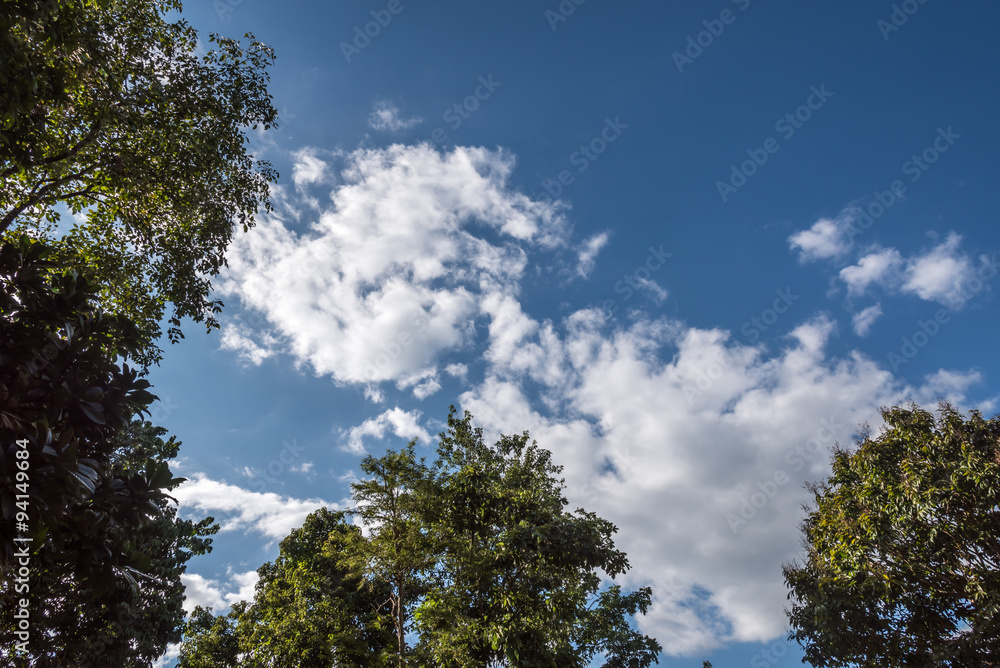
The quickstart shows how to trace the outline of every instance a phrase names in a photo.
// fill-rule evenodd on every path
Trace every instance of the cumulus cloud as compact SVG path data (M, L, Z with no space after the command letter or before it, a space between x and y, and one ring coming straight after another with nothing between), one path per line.
M319 158L316 150L306 148L295 153L294 158L292 179L294 184L298 188L323 182L328 178L328 164Z
M835 218L822 218L815 222L809 229L800 231L790 236L788 240L792 250L799 252L799 261L806 262L839 257L843 255L850 249L852 242L848 234L848 229L855 216L854 209L848 208L843 211Z
M283 538L294 528L301 525L309 514L322 507L340 510L340 505L319 499L297 499L272 493L253 492L234 485L213 480L201 473L195 473L171 494L177 499L182 511L196 511L214 516L220 521L221 531L253 531L275 540Z
M958 249L961 242L961 236L952 232L945 241L925 254L911 259L908 263L905 280L902 286L902 292L914 294L925 300L936 301L949 306L957 306L965 301L962 292L963 285L975 276L974 265L968 256L960 253Z
M346 435L347 442L345 449L355 454L365 454L364 438L368 436L378 439L383 439L387 430L391 430L394 435L407 440L418 438L426 444L430 442L430 436L419 423L421 412L416 410L407 412L397 406L349 430Z
M866 336L870 331L875 322L883 313L880 303L866 308L853 316L852 322L855 333L859 336Z
M342 183L333 190L331 204L305 232L292 232L281 215L263 219L252 233L235 239L228 254L229 267L217 282L220 294L239 297L247 308L261 314L272 331L234 330L225 344L253 362L268 357L267 341L281 338L296 361L340 382L376 384L389 379L424 396L434 390L439 356L466 346L473 332L481 294L516 294L527 261L526 249L547 249L565 245L569 232L558 206L534 201L506 186L515 161L507 152L460 147L443 154L426 144L357 151L346 157Z
M461 363L453 363L445 366L445 371L450 375L456 378L465 379L468 373L468 365Z
M379 131L397 132L401 130L408 129L417 125L422 122L422 118L418 117L413 117L406 119L400 118L400 110L394 105L388 102L377 102L373 110L369 116L369 126L373 129Z
M884 284L898 283L901 270L904 264L901 254L894 247L867 254L861 258L857 264L843 268L840 272L840 278L848 285L848 297L854 297L864 294L865 290L873 283Z
M278 342L276 338L266 333L259 337L260 344L252 338L249 329L237 323L228 323L223 326L220 347L237 353L240 360L251 365L259 366L267 359L276 354L276 346Z
M185 599L183 605L185 612L190 613L198 606L205 607L211 607L216 614L227 609L239 601L252 601L259 576L255 569L244 573L229 573L230 578L228 582L223 585L218 580L210 579L194 573L186 573L181 575L181 579L185 592Z
M767 641L784 635L786 594L779 565L798 554L801 504L810 500L802 483L822 479L828 471L828 447L849 440L860 422L880 423L877 409L916 396L959 396L971 377L955 373L930 375L915 389L900 381L881 363L856 351L834 356L827 349L837 323L822 315L802 322L773 349L733 341L729 331L692 328L677 320L634 316L627 326L613 324L598 308L575 311L558 322L535 319L519 298L529 254L570 244L559 206L535 202L506 186L514 161L507 153L459 147L444 154L424 145L356 151L347 157L331 201L308 230L293 231L282 217L271 217L234 243L220 288L264 316L277 343L297 361L339 382L364 386L370 399L384 399L377 383L390 381L422 398L439 389L441 372L470 382L460 401L492 435L528 431L563 464L571 507L582 505L620 526L616 541L634 565L625 586L654 586L654 607L638 623L672 654L693 654L727 641ZM339 434L351 452L364 454L367 439L429 437L420 413L396 407ZM842 257L851 247L845 214L836 220L824 220L789 240L803 260ZM942 295L941 261L921 264L887 257L888 267L899 267L898 288ZM206 505L226 508L231 528L250 528L275 536L276 516L244 510L248 503L217 498ZM844 279L856 295L893 273L873 259L862 258ZM483 351L484 376L469 380L469 367L446 357L473 348ZM265 505L261 494L248 499L250 506L299 508L294 500L276 498ZM866 333L879 312L866 308L853 324Z
M731 342L728 331L688 328L666 320L637 322L627 328L611 328L598 311L573 313L558 328L550 324L520 325L519 344L491 357L486 380L461 396L462 407L471 411L493 437L526 429L565 466L569 501L613 520L620 529L616 542L628 554L634 569L623 579L629 586L654 586L654 607L638 623L672 654L694 654L727 641L769 641L785 633L785 592L779 564L798 555L799 536L795 520L810 497L802 485L828 474L828 449L835 441L848 442L860 422L880 423L877 407L896 404L915 393L874 360L856 352L834 359L825 350L835 324L823 316L805 322L791 332L783 349L768 357L762 348ZM920 390L925 394L945 391L957 383L953 376L930 376ZM538 382L554 410L544 415L526 388ZM519 351L533 347L526 359Z
M952 231L945 241L925 252L906 258L894 247L871 252L860 259L856 264L843 268L840 272L840 277L848 287L848 297L855 297L864 293L871 285L877 285L889 293L911 294L928 301L935 301L953 308L959 308L967 299L965 288L976 278L976 269L971 258L959 250L962 237Z
M210 607L214 610L219 610L226 606L221 593L218 588L218 582L193 573L186 573L181 575L181 580L185 592L183 605L185 612L189 613L193 611L195 607Z

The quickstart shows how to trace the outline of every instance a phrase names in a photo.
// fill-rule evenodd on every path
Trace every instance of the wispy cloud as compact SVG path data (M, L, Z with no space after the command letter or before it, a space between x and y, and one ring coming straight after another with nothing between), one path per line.
M852 321L854 331L859 336L866 336L870 331L877 319L884 314L880 304L875 304L864 309L853 316Z
M319 499L298 499L273 493L262 493L250 491L235 485L213 480L200 472L188 476L188 480L175 490L172 494L178 501L182 511L192 510L213 515L220 521L221 531L236 531L255 532L275 540L283 538L294 528L300 525L310 513L322 507L339 509L341 505Z
M421 123L423 119L419 117L413 117L405 119L400 117L400 110L394 105L388 102L377 102L369 117L369 126L373 129L379 131L397 132L401 130L408 129Z

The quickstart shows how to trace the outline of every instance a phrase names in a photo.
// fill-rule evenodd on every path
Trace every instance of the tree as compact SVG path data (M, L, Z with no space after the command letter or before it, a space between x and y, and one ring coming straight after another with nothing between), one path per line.
M321 508L309 516L302 527L294 530L282 541L278 558L258 569L259 577L253 603L239 619L238 630L250 664L275 668L327 668L332 665L340 667L373 668L380 664L371 660L392 644L393 634L377 612L387 597L388 587L381 583L366 587L342 565L345 548L350 541L361 537L359 528L346 523L344 513Z
M459 419L453 406L448 419L448 432L440 434L438 453L421 515L439 558L435 577L415 613L420 641L419 651L434 665L461 666L503 665L568 667L589 665L595 657L604 656L604 665L643 668L654 662L661 648L655 640L636 632L628 625L628 617L647 610L652 597L648 587L626 595L618 584L601 589L600 570L613 579L628 569L627 555L615 548L612 538L617 529L611 522L578 508L574 513L567 512L559 466L552 464L550 452L529 441L529 435L503 436L491 447L484 442L481 429L472 428L470 412Z
M377 657L393 644L394 637L390 628L382 622L378 610L387 593L387 586L366 588L341 565L345 543L360 532L358 528L346 523L344 513L321 508L307 517L303 526L294 530L280 543L279 557L261 567L253 601L239 603L226 615L213 617L210 610L199 608L193 612L185 629L179 664L181 668L235 667L301 668L366 668L379 666Z
M178 661L179 668L241 668L241 644L238 629L239 621L248 606L248 602L240 601L232 606L229 614L216 616L212 614L211 608L197 606L189 616L183 631L184 640L181 646Z
M813 488L816 506L801 524L807 550L805 562L783 567L792 606L788 611L793 637L805 648L805 660L818 667L861 666L897 667L946 666L954 668L1000 666L1000 418L985 419L975 410L965 420L950 404L941 403L938 418L918 407L882 409L887 429L874 438L866 427L860 434L858 450L835 449L830 480Z
M33 639L29 642L31 665L37 668L69 666L101 668L111 665L127 668L149 668L170 643L180 642L183 619L184 589L180 579L190 558L211 551L209 536L218 530L211 517L197 522L177 518L176 509L165 497L156 501L157 513L151 521L126 525L114 523L96 526L106 541L121 546L118 555L126 555L127 561L110 559L113 568L134 573L135 587L121 580L115 586L96 590L78 572L74 554L47 541L32 555L29 617ZM176 457L180 443L173 437L164 442L165 429L137 419L116 435L110 478L125 480L159 466ZM0 655L12 658L8 643L14 636L14 618L6 613L0 625L5 643ZM13 578L5 577L0 585L7 612L15 608L10 602ZM91 510L85 502L70 511L73 518L84 516Z
M401 668L408 663L409 652L406 643L412 611L427 588L427 575L437 562L422 517L422 509L429 501L428 470L423 461L415 459L415 440L400 452L389 452L381 458L366 456L361 463L361 470L370 477L351 486L357 509L353 511L364 526L372 528L371 536L366 537L356 533L347 543L343 562L369 591L380 588L388 590L384 599L395 637L395 664Z
M162 358L156 343L167 304L171 304L169 340L179 340L184 316L215 329L221 302L209 299L212 278L221 270L236 224L248 231L260 206L270 211L269 183L278 177L270 165L247 153L245 128L273 127L277 116L267 89L273 52L250 35L248 48L229 38L209 36L217 48L199 57L196 31L183 21L168 23L164 14L181 8L178 0L53 0L43 3L14 0L0 5L0 231L28 230L57 244L54 256L62 266L88 273L101 289L100 298L106 310L128 316L141 330L141 343L135 360L145 367ZM61 204L82 220L60 239L53 238Z
M126 318L104 315L95 305L95 293L87 279L73 271L58 271L48 257L52 250L46 244L23 237L15 244L0 244L0 509L1 567L8 566L14 538L27 532L17 530L17 513L29 512L30 534L36 541L49 541L58 549L73 550L79 574L92 580L95 587L113 587L115 579L108 557L122 548L98 529L109 522L132 527L157 510L156 501L162 498L162 490L175 482L164 463L151 467L145 474L122 478L111 475L115 435L156 398L148 392L149 384L118 359L138 347L140 335ZM81 517L75 514L81 503L89 509Z
M50 250L44 243L21 236L16 243L0 245L0 538L0 603L7 614L0 624L3 657L16 652L13 611L26 599L31 623L28 648L34 666L96 665L148 666L178 634L183 596L180 577L187 559L208 549L211 519L196 523L178 519L166 493L184 480L173 476L167 461L176 455L178 442L161 440L164 431L139 420L154 398L147 383L120 359L140 343L137 331L126 318L104 315L96 306L94 291L86 279L73 271L61 271L47 258ZM14 544L29 554L30 597L13 575L24 554L15 556Z
M550 454L524 435L501 438L495 445L487 446L468 412L459 420L453 406L432 467L417 457L415 439L400 450L363 458L362 469L368 477L352 485L355 517L363 528L342 524L343 514L320 510L283 542L279 560L258 570L261 576L253 604L224 619L196 612L186 632L181 667L222 666L380 666L444 668L499 666L581 668L602 657L608 668L645 668L657 661L660 644L630 628L629 616L646 612L652 598L649 587L626 594L619 585L602 586L599 570L612 578L628 570L627 556L613 546L614 525L586 511L565 512L564 484ZM240 656L232 655L234 629ZM352 653L331 653L339 645Z

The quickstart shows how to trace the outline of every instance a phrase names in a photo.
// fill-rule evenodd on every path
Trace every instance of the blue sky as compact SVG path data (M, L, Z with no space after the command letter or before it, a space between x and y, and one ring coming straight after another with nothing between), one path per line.
M252 592L255 568L276 555L277 541L319 505L343 506L361 457L419 437L429 457L451 403L470 410L490 434L528 431L565 466L568 499L615 522L633 567L624 583L654 588L654 608L638 624L665 647L661 666L793 666L802 653L786 640L781 563L798 555L803 483L827 475L827 448L866 421L878 425L877 408L911 399L930 407L941 397L994 414L1000 367L989 351L998 327L996 193L1000 95L994 81L1000 11L993 1L764 3L759 0L613 3L600 0L496 3L411 0L325 3L207 0L186 3L183 15L201 31L237 36L250 31L278 52L270 83L281 128L254 138L255 151L280 169L275 212L231 247L229 270L215 282L226 305L223 331L205 335L193 324L150 376L160 401L153 417L183 441L178 469L191 480L178 493L184 514L212 514L224 524L212 554L192 562L187 601L223 608Z

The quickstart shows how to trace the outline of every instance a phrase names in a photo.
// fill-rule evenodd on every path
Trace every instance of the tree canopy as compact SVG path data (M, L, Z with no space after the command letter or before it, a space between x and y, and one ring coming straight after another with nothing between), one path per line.
M7 562L15 535L16 493L26 494L31 510L34 536L61 545L76 545L83 570L108 581L104 557L117 547L102 543L99 528L104 522L134 523L156 509L151 503L161 496L160 490L174 483L165 463L126 478L111 476L115 434L135 417L141 415L155 398L148 390L150 384L118 358L139 344L139 334L127 319L104 314L95 304L95 291L87 279L73 271L61 271L48 258L52 250L45 244L22 236L17 244L0 244L0 479L4 483L0 489L0 537L4 538L0 562ZM17 440L27 440L29 471L22 473L16 464ZM82 517L72 517L75 506L86 501L92 509Z
M366 478L352 485L355 519L364 529L344 524L343 515L321 509L282 543L280 559L259 569L261 576L253 602L224 617L213 618L205 611L197 611L187 629L181 665L185 668L207 665L211 655L253 666L330 665L331 655L340 661L334 665L449 667L513 666L565 668L589 666L595 659L610 667L644 668L657 661L660 644L630 627L630 617L647 611L652 596L649 587L627 594L619 586L602 584L601 573L613 578L629 569L627 557L612 544L615 525L581 509L567 513L562 480L549 452L529 440L528 434L501 437L494 445L487 445L468 412L460 419L453 408L432 466L417 456L415 442L379 457L367 456L361 464Z
M802 523L807 552L804 563L785 565L784 576L789 587L791 634L805 649L805 659L815 666L941 667L965 668L1000 665L1000 417L986 420L975 410L966 419L948 404L942 404L937 417L918 407L882 409L887 429L876 437L864 430L856 452L840 449L834 452L832 475L814 489L816 506Z
M232 39L210 35L215 48L198 56L196 31L183 21L168 22L166 12L181 9L178 0L109 0L30 2L3 2L0 11L0 233L26 229L55 243L55 255L64 267L85 271L100 288L101 303L108 311L127 316L139 326L142 344L134 354L143 367L162 358L156 342L167 305L171 304L169 339L181 338L181 319L187 317L215 328L221 303L210 299L210 280L225 264L224 254L237 225L248 231L260 206L270 210L269 183L278 177L270 165L247 153L247 128L273 127L277 116L267 89L274 52L248 35L248 47ZM78 220L63 237L55 234L61 206Z
M429 657L431 665L479 666L490 665L544 666L565 668L589 666L593 658L604 657L604 665L640 668L654 663L661 648L656 641L630 628L629 617L647 611L652 591L647 587L625 595L619 585L602 586L601 573L613 579L630 568L625 554L615 548L612 536L618 529L610 522L580 508L568 513L561 467L553 464L551 453L531 441L528 433L501 437L491 446L484 441L482 429L473 427L470 412L460 419L452 406L447 431L440 435L436 463L426 480L425 501L420 514L438 560L426 593L415 610L415 628L420 637L416 655Z
M49 259L49 246L23 236L15 243L0 244L0 534L0 599L4 610L14 611L14 601L28 600L33 638L27 644L34 666L149 666L169 643L179 639L183 594L180 576L189 557L207 551L212 519L196 523L178 519L166 493L184 480L173 476L167 461L176 455L178 442L159 438L166 432L140 420L154 398L147 384L120 357L140 340L136 330L126 318L105 315L96 305L93 286L73 270L62 270ZM14 538L31 539L17 544L30 552L32 596L26 598L15 584ZM0 656L10 657L15 639L13 615L5 615L1 623Z
M45 541L33 552L29 615L32 637L27 645L33 668L104 668L111 665L126 668L149 668L171 643L179 642L184 618L184 589L180 578L190 558L211 551L209 536L219 530L212 517L197 522L178 518L176 508L165 496L155 500L156 513L148 521L106 523L95 527L106 544L117 546L114 554L102 556L102 564L120 573L131 573L132 582L119 578L108 586L97 586L80 571L78 546ZM165 429L137 419L114 435L110 477L128 479L176 457L180 443L173 437L164 442ZM16 620L7 613L0 624L3 640L0 655L12 660L19 653L10 651ZM5 576L0 583L0 595L6 612L14 609L14 578ZM78 522L93 512L86 500L69 509L70 520Z

